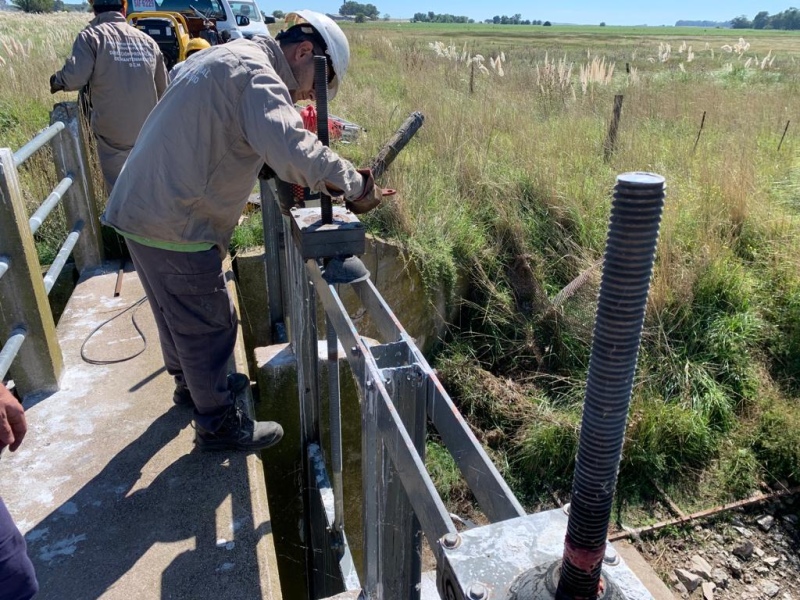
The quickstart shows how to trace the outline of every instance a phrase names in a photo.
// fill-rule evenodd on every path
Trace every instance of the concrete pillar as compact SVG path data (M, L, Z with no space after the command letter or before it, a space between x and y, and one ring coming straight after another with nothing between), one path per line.
M80 111L76 102L55 104L51 116L51 124L60 121L65 123L65 129L51 141L57 174L60 179L69 176L74 182L63 196L63 204L68 225L71 229L77 222L83 222L83 228L73 254L78 271L83 273L84 269L96 267L103 263L103 244L88 155L81 127Z
M7 148L0 148L0 255L9 262L9 269L0 279L0 344L5 343L13 331L22 328L26 333L26 338L12 367L11 372L18 389L23 397L33 393L49 393L57 390L63 367L63 359L56 334L55 325L41 271L27 212L11 150Z

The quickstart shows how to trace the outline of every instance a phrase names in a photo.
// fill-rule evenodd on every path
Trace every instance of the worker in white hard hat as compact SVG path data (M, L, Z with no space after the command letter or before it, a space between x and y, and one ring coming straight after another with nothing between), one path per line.
M348 68L350 54L348 41L340 27L331 19L323 14L308 10L303 10L287 14L284 20L286 27L276 37L283 47L288 47L306 41L313 44L312 48L317 55L325 55L328 61L328 73L329 77L328 90L329 99L333 98L338 91L338 87ZM313 71L311 90L313 95ZM309 99L307 97L294 99L296 100Z
M222 266L232 233L265 163L283 180L334 196L344 196L351 211L361 214L379 205L382 194L368 169L359 170L320 142L314 133L306 130L294 102L314 98L314 56L328 57L330 97L335 97L346 75L350 53L346 36L330 18L307 9L286 15L287 30L275 38L261 36L233 41L204 50L188 60L146 122L111 195L102 220L127 238L130 253L157 322L166 369L175 379L174 403L194 407L195 443L202 450L259 450L276 444L284 434L280 425L270 421L254 422L236 400L241 378L226 370L237 336L237 322Z

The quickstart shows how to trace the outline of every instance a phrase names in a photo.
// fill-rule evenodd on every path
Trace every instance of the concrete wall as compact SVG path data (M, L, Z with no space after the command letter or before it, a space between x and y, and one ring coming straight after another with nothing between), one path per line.
M445 333L447 324L457 317L458 299L466 294L466 283L459 283L449 299L444 284L433 293L425 288L420 273L406 252L398 244L368 235L366 253L361 258L369 271L373 282L406 330L424 353L428 352ZM266 346L272 343L268 320L268 300L263 260L263 248L239 254L235 258L242 311L243 328L247 349ZM361 335L378 339L378 333L363 309L358 299L349 286L341 285L339 292L351 318ZM320 308L318 315L319 331L324 334L323 312Z

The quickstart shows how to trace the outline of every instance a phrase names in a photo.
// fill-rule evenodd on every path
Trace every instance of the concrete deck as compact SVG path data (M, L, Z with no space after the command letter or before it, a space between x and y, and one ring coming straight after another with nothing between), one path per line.
M135 272L125 272L121 296L114 299L116 264L79 283L57 328L66 366L59 393L26 403L29 434L16 454L4 453L0 462L0 492L26 539L42 590L37 600L138 599L281 599L262 467L259 455L240 453L200 453L194 449L191 410L172 405L172 379L164 372L155 324L147 303L134 314L148 341L145 351L133 360L109 365L91 365L80 358L81 345L97 326L145 296ZM106 360L130 356L143 347L128 312L97 332L85 347L89 358ZM237 369L246 369L241 348L237 352Z

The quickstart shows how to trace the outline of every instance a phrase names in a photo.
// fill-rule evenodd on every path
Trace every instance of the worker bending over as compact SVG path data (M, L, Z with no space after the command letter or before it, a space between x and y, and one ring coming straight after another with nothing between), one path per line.
M187 387L194 405L195 442L200 449L248 450L266 448L278 442L283 434L281 426L273 422L254 422L235 401L234 385L228 382L227 364L237 336L237 320L221 266L232 234L264 162L282 179L332 195L343 195L354 212L365 212L380 204L381 194L369 170L358 170L320 142L313 133L305 129L293 102L314 98L314 55L328 57L330 98L334 98L345 75L350 55L347 39L336 23L321 13L304 10L286 15L287 29L274 38L256 36L251 40L237 40L204 50L187 62L148 118L111 195L102 220L127 238L131 256L151 305L157 323L166 369L175 378L176 393Z

